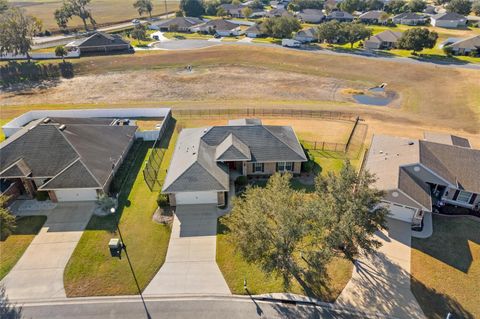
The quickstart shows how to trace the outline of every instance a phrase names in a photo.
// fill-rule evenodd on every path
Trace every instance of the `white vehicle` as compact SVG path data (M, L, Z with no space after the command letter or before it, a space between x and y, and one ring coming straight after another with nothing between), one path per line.
M290 47L299 48L301 46L301 42L296 40L290 39L282 39L282 46L286 47Z
M137 25L141 23L140 20L136 19L133 19L131 22L132 24Z

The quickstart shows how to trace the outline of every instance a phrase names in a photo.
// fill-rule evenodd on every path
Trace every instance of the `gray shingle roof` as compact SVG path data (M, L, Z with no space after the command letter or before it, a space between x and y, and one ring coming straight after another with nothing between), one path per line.
M400 168L399 176L398 187L401 190L420 204L426 208L431 211L432 207L432 201L430 191L428 184L418 179L411 175L405 170L402 168Z
M58 189L67 188L100 188L102 187L92 174L88 170L79 158L74 163L63 171L58 175L50 180L46 183L42 185L39 189L44 190Z
M402 36L402 33L400 32L395 32L390 30L386 30L384 31L379 33L371 37L368 41L388 42L395 43L399 40L398 39Z
M350 13L342 11L332 11L327 17L330 19L353 19L353 17Z
M440 13L433 16L432 15L432 19L439 20L466 20L465 16L459 14L454 12L443 12L445 13Z
M224 19L214 19L202 24L198 26L199 30L206 31L213 29L219 31L230 31L235 29L239 26L238 25L228 21Z
M480 193L480 150L471 149L457 146L424 141L420 141L420 162L424 165L438 174L447 180L452 184L471 192Z
M401 13L393 17L393 20L401 19L410 20L422 20L426 19L422 16L416 13L408 12L403 12L405 13Z
M216 161L247 161L251 159L250 148L240 140L233 134L229 134L225 140L216 147Z
M31 174L31 170L23 159L20 159L2 172L0 175L0 177L26 177L30 175Z
M469 49L471 50L476 49L480 49L480 35L476 35L468 38L458 40L458 41L451 44L449 46L453 48Z
M128 46L129 44L127 41L123 40L121 36L119 35L103 33L104 32L97 32L92 35L88 37L76 40L68 44L67 46L72 46L81 48L84 47L93 47L100 46L102 47L112 45L123 45Z
M384 11L376 10L371 10L373 11L368 11L364 13L359 16L359 19L380 19L381 16L385 13Z
M176 17L171 19L165 20L155 23L154 24L159 27L169 27L173 25L175 25L182 29L184 28L188 28L205 22L202 19L194 17Z

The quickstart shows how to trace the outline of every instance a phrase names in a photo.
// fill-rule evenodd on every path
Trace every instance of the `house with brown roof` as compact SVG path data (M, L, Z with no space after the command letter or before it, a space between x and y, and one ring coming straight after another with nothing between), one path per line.
M391 217L411 223L414 227L421 225L425 213L432 213L433 207L448 204L476 210L480 205L480 150L472 149L468 140L464 138L447 134L431 133L425 133L424 139L420 140L386 135L374 135L372 141L365 164L365 169L376 175L377 179L374 186L386 192L382 203L390 209Z
M161 193L168 194L171 205L202 204L212 203L221 206L225 205L228 195L232 193L233 181L240 176L269 176L277 172L290 172L294 174L300 174L302 163L308 160L292 128L288 126L281 126L263 125L259 119L241 119L229 121L228 125L185 129L180 132L170 165Z
M400 38L402 34L401 32L395 32L390 30L386 30L371 37L364 42L364 47L368 49L391 49L396 47L396 43Z

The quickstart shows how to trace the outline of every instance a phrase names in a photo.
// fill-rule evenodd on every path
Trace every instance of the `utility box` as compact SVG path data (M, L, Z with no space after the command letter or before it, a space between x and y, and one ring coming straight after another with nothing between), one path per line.
M109 246L110 252L112 257L121 257L122 243L119 238L111 238L109 242Z

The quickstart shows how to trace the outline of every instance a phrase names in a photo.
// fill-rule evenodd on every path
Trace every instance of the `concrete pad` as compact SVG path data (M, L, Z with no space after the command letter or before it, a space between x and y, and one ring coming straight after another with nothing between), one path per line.
M375 254L361 256L356 262L351 279L335 302L338 306L347 306L366 311L374 311L400 318L426 318L410 289L410 254L411 232L410 224L398 220L388 219L388 231L376 234L377 239L383 244Z
M165 263L144 291L144 295L200 294L230 294L230 291L216 263L216 240L217 218L217 208L213 205L186 205L178 206L172 227L172 231Z
M47 219L44 225L20 259L11 271L0 283L5 286L8 297L12 300L27 300L57 298L66 297L63 281L64 269L80 238L93 212L94 203L90 202L59 204L54 208L38 215L46 215Z

